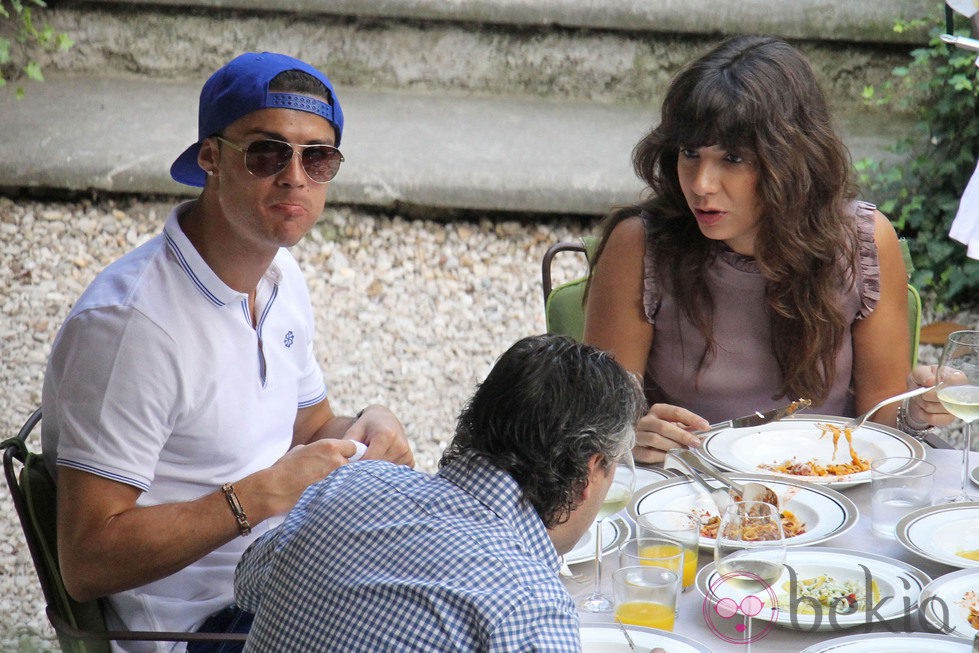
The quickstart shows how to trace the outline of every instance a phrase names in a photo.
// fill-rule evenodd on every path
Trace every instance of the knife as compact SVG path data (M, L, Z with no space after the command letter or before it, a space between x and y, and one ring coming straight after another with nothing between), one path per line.
M757 411L751 414L710 425L707 430L693 432L693 435L702 435L719 430L730 428L741 428L759 426L787 417L802 409L808 408L812 402L808 399L799 399L785 406L767 411L763 413Z

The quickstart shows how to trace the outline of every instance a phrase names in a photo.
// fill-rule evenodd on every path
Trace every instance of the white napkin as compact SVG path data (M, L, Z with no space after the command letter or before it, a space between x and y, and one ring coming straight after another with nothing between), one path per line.
M353 441L356 447L355 453L348 458L348 462L355 462L361 459L367 450L367 446L363 443L359 441Z
M967 246L967 255L971 258L979 260L979 166L978 164L961 198L959 206L948 235L955 240Z
M956 12L966 17L970 18L979 11L979 0L946 0L946 4Z

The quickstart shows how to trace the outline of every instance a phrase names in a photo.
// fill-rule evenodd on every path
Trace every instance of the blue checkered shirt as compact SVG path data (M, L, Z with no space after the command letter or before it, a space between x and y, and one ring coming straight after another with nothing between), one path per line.
M540 519L531 507L521 504L519 487L511 477L494 466L478 460L456 460L433 476L382 461L350 463L308 489L282 525L256 541L244 554L236 571L235 592L238 605L257 614L245 649L250 652L325 651L580 651L579 620L574 604L559 579L557 554Z

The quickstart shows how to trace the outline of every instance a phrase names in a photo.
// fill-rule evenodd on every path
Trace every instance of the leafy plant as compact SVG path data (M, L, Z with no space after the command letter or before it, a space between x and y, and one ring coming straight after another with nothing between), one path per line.
M46 7L44 0L0 0L0 88L10 82L25 78L37 81L44 81L41 67L31 54L38 48L49 51L67 50L75 43L67 34L59 32L46 23L39 27L35 24L33 9ZM18 85L15 92L18 98L22 98L25 92L22 86Z
M946 30L944 25L931 25L928 45L912 50L909 65L893 69L893 79L879 92L870 86L864 90L864 99L869 105L911 112L915 119L913 131L893 147L900 161L894 165L865 160L857 162L861 185L870 191L870 196L878 199L881 211L890 217L900 235L908 239L916 270L911 282L932 294L941 306L953 307L965 303L974 303L979 284L979 262L968 258L965 246L948 238L948 232L957 210L960 198L976 166L979 149L979 122L976 117L979 104L979 84L977 80L976 53L950 48L938 38ZM902 31L927 25L927 21L904 21L896 24L895 31ZM968 36L968 29L956 30L957 35Z

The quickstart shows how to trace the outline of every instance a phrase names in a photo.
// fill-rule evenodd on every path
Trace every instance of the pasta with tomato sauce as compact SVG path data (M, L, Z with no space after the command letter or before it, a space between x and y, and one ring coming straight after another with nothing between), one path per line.
M850 428L844 429L832 424L818 423L815 425L821 430L820 439L830 433L833 441L833 460L836 457L840 435L844 436L847 441L851 460L847 462L822 464L813 459L801 462L794 459L787 460L779 464L761 464L761 468L780 473L801 476L845 476L870 470L870 461L859 456L852 444L852 432Z

